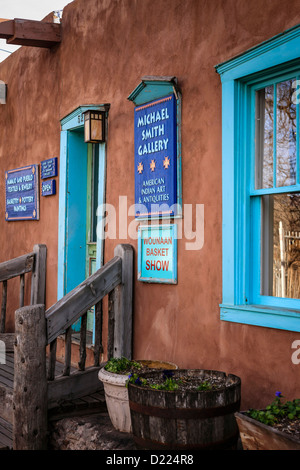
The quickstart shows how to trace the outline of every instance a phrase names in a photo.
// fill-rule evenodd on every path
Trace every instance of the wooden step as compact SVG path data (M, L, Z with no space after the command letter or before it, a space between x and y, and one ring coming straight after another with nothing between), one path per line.
M0 416L0 450L7 450L12 449L13 444L13 440L12 425L8 422L2 418Z
M53 404L51 406L48 410L48 417L49 421L54 421L65 418L69 417L85 415L107 412L107 410L105 398L104 391L101 391L96 393L84 396L78 399L68 400Z

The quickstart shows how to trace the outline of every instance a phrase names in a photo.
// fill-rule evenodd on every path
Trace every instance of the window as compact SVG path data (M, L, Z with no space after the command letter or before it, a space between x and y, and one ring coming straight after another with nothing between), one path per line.
M250 113L254 117L255 139L251 144L254 148L254 173L249 175L250 185L250 202L253 221L249 231L254 242L253 263L253 291L250 295L255 303L275 305L284 305L278 299L300 299L300 197L299 174L299 107L296 102L298 77L297 72L288 79L281 80L277 78L262 87L260 83L250 88L252 97L251 101L255 109ZM260 225L255 222L260 219ZM297 308L297 302L293 306Z
M300 331L300 115L299 96L300 86L300 57L296 56L300 46L300 28L296 27L246 52L240 56L217 66L222 79L223 163L223 296L221 307L221 319L236 322L295 331Z

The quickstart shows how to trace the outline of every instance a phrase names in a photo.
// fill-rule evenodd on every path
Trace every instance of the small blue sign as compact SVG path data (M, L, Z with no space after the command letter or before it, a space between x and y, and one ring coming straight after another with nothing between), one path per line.
M139 226L138 243L138 280L146 282L166 283L175 284L177 283L177 225L175 225Z
M5 218L7 221L28 220L39 220L39 187L38 189L39 176L38 165L28 165L28 166L11 170L5 172L6 204Z
M57 157L53 157L53 158L48 159L41 162L41 179L51 178L57 176Z
M172 216L176 215L177 194L177 123L176 100L174 94L162 98L142 105L135 108L134 130L135 134L135 216L138 218L158 218L164 216Z
M42 196L48 196L55 195L56 193L56 182L53 178L52 180L42 181L42 185L41 192Z

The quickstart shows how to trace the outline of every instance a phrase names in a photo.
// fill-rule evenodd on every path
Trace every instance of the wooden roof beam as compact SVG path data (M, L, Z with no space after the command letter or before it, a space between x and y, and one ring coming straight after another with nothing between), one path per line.
M3 39L7 39L13 36L14 32L14 20L0 20L0 38Z
M61 24L40 21L21 19L15 19L2 22L0 22L0 38L5 38L8 45L11 44L24 46L41 47L50 48L61 42Z

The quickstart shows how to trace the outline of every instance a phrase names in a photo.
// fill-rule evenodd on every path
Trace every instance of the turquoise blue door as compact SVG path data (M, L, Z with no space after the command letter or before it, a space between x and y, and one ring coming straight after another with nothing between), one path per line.
M84 137L82 113L87 108L79 108L75 112L65 118L62 123L59 183L59 236L58 259L58 298L60 298L77 286L102 265L103 251L103 237L101 237L101 229L97 231L97 225L100 219L101 228L101 219L97 214L98 204L103 204L105 199L105 144L97 145L84 143ZM94 322L94 311L88 311L87 327L91 342L93 338ZM80 320L73 327L74 334L80 330Z

